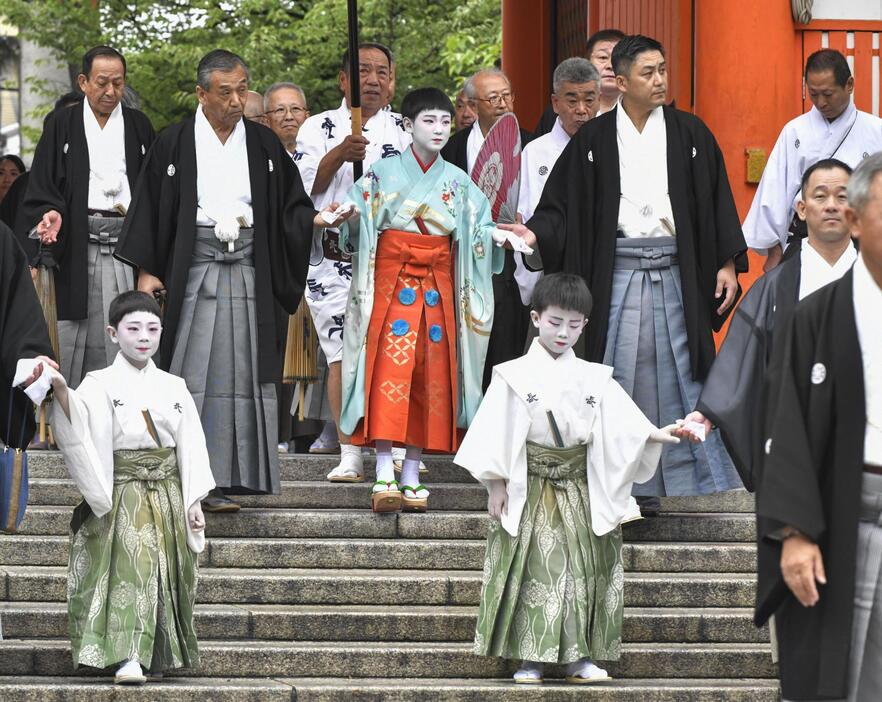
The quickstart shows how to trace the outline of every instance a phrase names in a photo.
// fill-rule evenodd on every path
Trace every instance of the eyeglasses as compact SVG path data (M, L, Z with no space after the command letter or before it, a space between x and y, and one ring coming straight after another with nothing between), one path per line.
M283 119L290 111L291 117L297 117L307 112L307 110L298 106L281 106L264 114L271 116L277 119Z
M509 91L497 94L492 94L486 98L482 98L476 97L472 99L476 100L486 102L494 106L503 106L513 98L513 93Z

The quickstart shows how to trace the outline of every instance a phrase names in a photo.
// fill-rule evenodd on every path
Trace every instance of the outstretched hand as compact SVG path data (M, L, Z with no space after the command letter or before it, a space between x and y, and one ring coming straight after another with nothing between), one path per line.
M675 436L685 439L693 443L700 443L709 435L713 427L712 423L699 411L693 411L682 420L678 420ZM697 432L698 425L704 426L704 436Z
M19 385L23 388L28 387L39 379L42 375L46 366L58 372L59 367L57 363L52 359L46 356L41 355L34 358L40 362L35 366L33 371L29 377Z
M517 223L512 224L498 224L497 227L502 230L510 232L520 238L525 245L533 249L535 249L538 243L535 233L523 224ZM510 244L505 247L508 248L512 248Z
M680 426L677 423L653 430L649 436L649 440L659 443L668 444L676 444L680 442L680 439L675 435Z
M317 213L314 219L314 226L318 228L335 228L350 218L357 211L355 206L352 202L343 204L333 202L327 207Z

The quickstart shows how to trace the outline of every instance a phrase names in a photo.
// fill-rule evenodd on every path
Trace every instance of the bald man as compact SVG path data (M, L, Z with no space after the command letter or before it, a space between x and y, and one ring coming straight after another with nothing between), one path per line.
M247 94L246 102L244 112L244 117L249 120L256 122L268 127L264 111L264 97L258 92L250 89Z

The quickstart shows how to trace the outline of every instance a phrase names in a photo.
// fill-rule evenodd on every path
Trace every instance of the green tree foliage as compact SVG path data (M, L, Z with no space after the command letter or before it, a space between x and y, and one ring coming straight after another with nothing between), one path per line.
M140 94L143 108L159 128L182 118L195 108L195 71L199 58L212 48L226 48L239 54L250 64L253 88L260 90L279 80L295 81L305 89L313 113L339 104L338 71L347 40L346 0L98 0L0 0L0 16L20 29L22 37L52 50L58 59L70 66L73 80L83 53L95 44L106 43L120 49L127 58L130 85ZM494 0L360 0L360 39L388 44L396 56L397 100L411 87L433 85L454 96L465 77L475 70L498 61L501 53L500 1ZM46 95L48 105L57 96Z

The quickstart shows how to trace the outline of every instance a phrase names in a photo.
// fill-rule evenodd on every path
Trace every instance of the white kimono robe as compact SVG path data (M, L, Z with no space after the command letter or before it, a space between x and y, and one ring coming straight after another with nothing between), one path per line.
M565 447L585 444L587 455L587 474L592 530L600 537L624 522L640 518L639 508L631 495L632 483L646 481L655 473L661 454L661 444L648 440L655 429L619 384L613 379L611 367L578 359L571 349L554 359L535 338L526 356L495 366L491 383L454 460L484 484L493 479L507 480L508 506L501 523L509 534L516 537L526 498L528 476L526 450L527 440L554 447L555 443L546 412L552 410Z
M550 132L539 137L530 142L524 147L521 157L520 184L517 211L521 216L521 221L526 222L531 218L535 209L539 202L545 183L559 156L569 142L570 138L558 117ZM514 276L519 288L521 299L524 305L530 305L533 289L542 275L542 271L535 271L525 267L523 254L514 253L516 267Z
M196 407L183 379L158 369L151 359L142 371L137 369L119 352L113 364L104 369L88 373L76 391L68 389L70 421L56 401L52 404L50 420L70 474L95 516L101 518L113 505L114 465L113 451L121 449L158 449L148 430L142 410L149 409L163 448L175 447L180 475L182 493L186 510L206 496L215 486L201 423ZM205 545L204 532L193 532L187 519L187 544L193 552L200 553Z
M858 110L852 103L835 121L829 123L815 107L792 120L783 128L770 155L743 227L744 236L748 246L762 252L778 244L785 245L796 202L800 195L801 180L805 170L819 160L834 157L854 168L867 156L882 150L882 118Z

